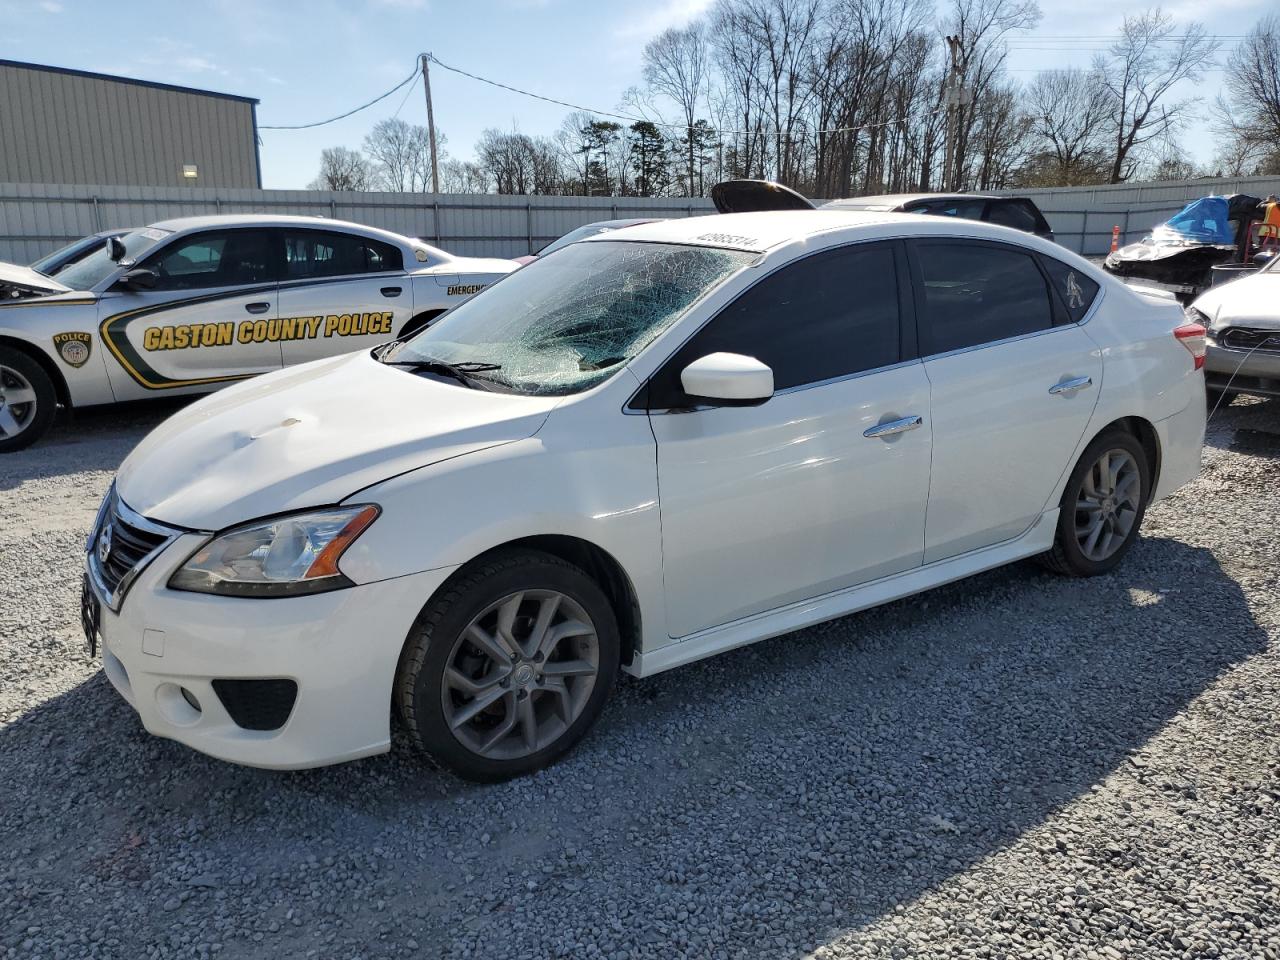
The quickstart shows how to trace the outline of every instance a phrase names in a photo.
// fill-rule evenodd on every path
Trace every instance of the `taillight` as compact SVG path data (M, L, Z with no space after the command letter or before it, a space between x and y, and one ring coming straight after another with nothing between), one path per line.
M1198 323L1190 322L1173 329L1173 335L1191 354L1194 360L1194 369L1199 370L1204 366L1206 350L1206 339L1207 331L1205 327Z

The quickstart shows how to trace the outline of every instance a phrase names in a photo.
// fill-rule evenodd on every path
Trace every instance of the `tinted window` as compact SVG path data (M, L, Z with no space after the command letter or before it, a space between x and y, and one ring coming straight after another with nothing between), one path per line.
M1060 261L1042 256L1041 260L1072 321L1077 322L1083 319L1096 297L1100 288L1098 283L1083 272Z
M718 315L667 363L654 382L651 406L657 408L687 406L691 402L680 387L679 374L692 361L714 352L732 352L754 357L773 369L776 390L818 382L894 363L900 359L900 341L898 291L893 248L879 244L819 254L783 268L754 285Z
M1017 229L1025 232L1036 233L1039 228L1038 219L1025 201L993 201L990 205L986 219L992 223Z
M917 202L905 208L909 212L965 218L978 220L982 219L986 201L978 199L952 198L937 199Z
M403 259L398 249L387 243L354 235L307 230L285 232L286 279L304 279L399 270L403 269Z
M916 245L924 289L921 340L924 354L936 354L1043 330L1054 325L1048 289L1034 258L1029 254L998 245L957 242L922 242Z
M190 289L267 282L275 279L273 247L271 235L266 231L242 230L203 233L176 241L141 264L157 273L156 290Z

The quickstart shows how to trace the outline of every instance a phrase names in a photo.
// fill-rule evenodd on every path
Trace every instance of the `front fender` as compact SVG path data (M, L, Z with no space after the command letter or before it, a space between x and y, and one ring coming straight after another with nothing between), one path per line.
M115 398L109 383L104 355L96 324L96 301L92 299L55 299L16 302L0 306L0 342L9 341L38 355L47 367L62 381L71 405L80 406L114 402Z

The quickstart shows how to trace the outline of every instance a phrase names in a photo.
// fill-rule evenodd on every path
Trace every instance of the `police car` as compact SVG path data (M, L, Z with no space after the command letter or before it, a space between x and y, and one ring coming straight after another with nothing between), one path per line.
M47 274L28 267L0 263L0 454L29 446L49 428L58 404L75 407L126 401L154 396L205 393L239 380L290 365L370 347L409 333L517 267L512 260L459 258L414 239L354 224L320 218L252 215L195 217L170 220L104 238L96 249Z

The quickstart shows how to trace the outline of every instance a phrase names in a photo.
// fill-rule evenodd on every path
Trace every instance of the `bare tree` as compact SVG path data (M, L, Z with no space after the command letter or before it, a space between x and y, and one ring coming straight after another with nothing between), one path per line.
M400 192L414 192L427 189L429 182L429 138L425 127L413 125L397 118L389 118L378 122L364 139L364 150L374 163L378 180L383 189Z
M1095 71L1067 69L1046 71L1037 74L1024 92L1024 106L1030 119L1038 178L1055 185L1075 185L1099 182L1104 177L1107 164L1107 139L1104 128L1110 107L1109 94L1101 75Z
M691 194L695 176L695 147L693 130L697 117L698 106L708 79L709 60L702 23L696 22L684 28L669 28L648 43L643 52L643 77L648 88L672 100L681 111L689 136L687 155L687 181Z
M493 179L481 165L475 162L450 159L441 164L441 184L442 192L452 194L478 194L487 193L493 188Z
M1280 156L1280 17L1273 14L1259 22L1229 57L1225 79L1226 95L1218 100L1219 130L1225 141L1221 157L1225 159L1233 176L1249 172L1267 172Z
M369 161L357 151L341 146L322 149L319 175L309 184L309 189L336 191L362 191L371 189L373 176Z
M1099 58L1095 66L1104 77L1110 100L1107 122L1112 142L1109 182L1119 183L1131 176L1136 169L1142 148L1156 139L1165 139L1190 117L1198 98L1169 101L1173 88L1183 80L1196 81L1213 62L1219 45L1206 34L1201 23L1188 22L1180 35L1172 18L1157 7L1139 15L1125 18L1120 39L1112 47L1108 55Z

